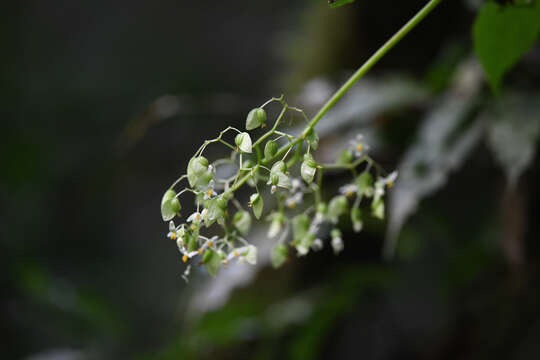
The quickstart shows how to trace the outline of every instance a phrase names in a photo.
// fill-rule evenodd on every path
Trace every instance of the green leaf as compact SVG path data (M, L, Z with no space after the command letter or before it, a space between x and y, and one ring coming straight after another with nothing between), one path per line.
M540 93L507 93L495 102L482 114L488 122L488 144L498 163L504 170L511 185L516 185L520 176L530 165L534 158L540 133Z
M286 245L282 244L278 244L272 249L271 256L271 261L272 265L274 268L278 268L282 266L284 264L288 257L288 248Z
M475 51L483 67L492 90L497 93L500 88L504 74L519 61L522 56L530 50L540 33L540 0L528 6L502 6L491 1L484 3L477 16L473 28L473 38Z
M203 263L205 267L210 275L215 277L221 264L221 257L214 250L210 249L208 249L204 254L202 260Z
M329 7L334 8L339 7L353 2L356 0L328 0L328 3Z
M171 221L180 210L181 206L178 199L176 197L176 193L173 189L168 189L165 193L162 198L161 205L161 212L163 221Z
M258 220L261 217L263 208L263 200L259 193L255 193L250 196L250 204L253 210L254 215Z

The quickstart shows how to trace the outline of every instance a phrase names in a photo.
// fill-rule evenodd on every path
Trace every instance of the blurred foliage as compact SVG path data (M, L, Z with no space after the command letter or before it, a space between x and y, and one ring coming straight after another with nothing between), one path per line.
M540 2L529 0L525 0L509 4L501 5L488 1L480 9L473 28L473 34L475 50L485 70L487 78L493 90L497 92L501 85L503 76L511 67L517 63L526 52L530 50L540 34Z

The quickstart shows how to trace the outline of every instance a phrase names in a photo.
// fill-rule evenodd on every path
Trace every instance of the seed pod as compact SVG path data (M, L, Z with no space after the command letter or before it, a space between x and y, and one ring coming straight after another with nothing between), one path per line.
M278 268L282 266L284 264L288 257L288 248L286 245L282 244L277 244L272 250L271 257L271 261L274 268Z
M312 182L316 171L316 163L313 158L311 154L305 154L304 156L304 160L301 166L301 175L302 177L308 184Z
M235 137L235 143L240 150L242 152L247 153L251 153L252 151L252 142L250 137L248 133L244 132L239 134Z
M271 140L267 142L264 149L264 154L265 158L269 160L270 159L274 157L278 150L278 146L276 142L272 140Z
M256 128L262 125L266 122L266 113L264 109L260 108L253 108L248 114L246 121L246 128L247 130L251 130Z
M163 221L171 221L180 210L181 206L179 201L176 197L176 193L173 189L168 189L165 193L162 198L161 205L161 212Z
M354 157L352 151L349 149L345 149L340 152L338 162L340 164L350 164L352 161Z
M263 200L259 193L255 193L250 196L250 206L252 207L254 215L259 220L262 214L263 206Z

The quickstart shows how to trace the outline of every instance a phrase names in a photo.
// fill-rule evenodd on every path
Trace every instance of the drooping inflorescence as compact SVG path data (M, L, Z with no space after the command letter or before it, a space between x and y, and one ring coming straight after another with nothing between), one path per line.
M355 232L361 231L366 210L374 217L382 219L384 215L384 197L386 189L392 186L397 176L396 171L383 178L381 168L368 154L369 147L360 134L341 153L335 164L318 163L311 152L318 147L319 138L310 121L299 137L278 130L286 111L294 111L307 118L302 110L288 105L281 96L270 100L249 112L246 122L246 131L266 126L267 117L264 107L273 102L281 103L282 108L272 127L254 142L248 133L229 126L214 139L206 140L189 161L186 172L164 194L161 204L162 219L169 223L168 237L176 242L184 263L196 258L204 265L210 275L215 276L220 267L233 261L257 264L257 247L246 240L254 218L260 220L263 216L263 211L268 210L264 218L270 223L267 233L268 238L275 242L271 255L271 261L274 267L280 267L288 258L292 247L300 257L324 247L323 239L330 235L330 244L335 254L339 254L344 248L341 231L336 227L341 216L349 216ZM321 192L324 171L341 169L350 171L353 180L339 189L339 193L326 202ZM173 218L181 218L181 205L179 197L188 192L195 196L196 211L181 224L176 225ZM209 144L219 143L231 149L231 157L210 162L203 154ZM244 204L235 197L236 192L243 186L251 187L252 193ZM233 172L230 177L218 176L221 166ZM233 144L226 141L223 136L230 132L236 133ZM175 190L181 182L187 180L188 185L180 191ZM203 235L202 231L209 227L214 235ZM182 277L188 278L190 265Z

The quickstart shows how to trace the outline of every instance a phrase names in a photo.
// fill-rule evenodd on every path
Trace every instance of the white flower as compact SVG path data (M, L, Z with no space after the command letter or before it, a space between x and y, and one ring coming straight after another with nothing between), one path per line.
M297 256L302 256L306 255L309 251L309 249L302 245L297 245L296 248L297 252Z
M322 249L323 247L323 241L321 239L317 238L316 238L311 245L311 247L314 251L318 251Z
M292 180L291 178L291 185L292 187L291 192L295 192L300 189L303 189L303 185L301 180L297 178L293 178Z
M197 212L192 213L187 219L187 222L193 222L197 223L201 221L201 213Z
M179 250L183 248L184 246L184 242L182 237L178 237L176 241L177 245Z
M246 245L248 246L241 247L236 249L240 256L239 257L239 263L247 262L248 263L254 266L257 262L257 249L255 246L251 245Z
M385 185L389 188L393 186L396 179L397 179L398 173L397 171L394 171L391 173L386 177L381 179Z
M301 203L303 198L303 194L300 192L298 192L293 195L285 200L285 205L289 208L293 209L294 208L299 204Z
M331 245L335 254L337 255L338 254L344 249L344 245L342 240L341 237L333 237L331 241Z
M210 184L204 189L204 200L207 200L213 197L218 195L214 188L215 183L214 180L212 180L208 183Z
M351 148L354 152L355 157L360 157L364 155L369 149L369 146L364 142L362 134L358 134L354 139L349 142Z
M308 231L313 234L316 234L319 230L320 226L324 220L324 214L320 213L322 212L317 212L312 222L311 223Z
M341 187L340 186L339 192L347 197L351 197L355 194L356 194L358 190L358 186L354 184L347 184Z
M362 230L363 226L363 222L361 221L354 221L353 224L353 228L354 232L360 232Z

